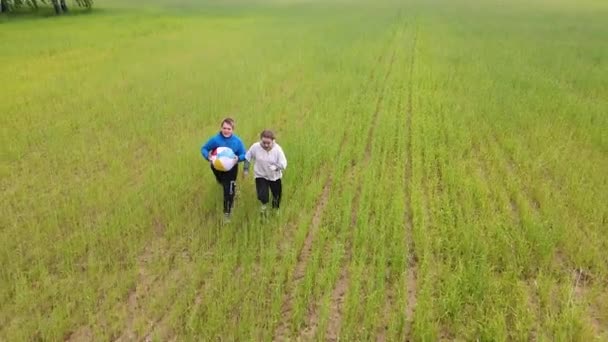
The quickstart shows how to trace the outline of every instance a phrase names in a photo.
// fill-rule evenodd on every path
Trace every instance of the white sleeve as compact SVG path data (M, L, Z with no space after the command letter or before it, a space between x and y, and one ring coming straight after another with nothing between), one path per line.
M250 162L255 159L255 155L253 151L255 145L256 144L252 145L246 153L245 159Z
M287 160L282 148L279 147L279 160L278 165L281 170L285 170L287 166Z

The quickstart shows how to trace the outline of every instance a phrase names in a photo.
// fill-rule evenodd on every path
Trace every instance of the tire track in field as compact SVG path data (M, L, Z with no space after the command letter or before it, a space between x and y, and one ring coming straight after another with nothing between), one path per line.
M333 184L333 175L330 173L325 182L320 196L317 200L311 226L308 231L302 248L299 253L292 277L287 287L285 298L281 307L281 319L275 330L273 340L288 340L291 334L289 330L291 315L293 311L296 289L304 278L307 265L312 253L314 239L321 224L323 215L328 202L329 197ZM315 308L309 308L307 319L309 323L309 327L305 330L307 335L316 333L317 314ZM348 131L344 131L340 144L338 155L342 154L347 143L348 139ZM291 242L285 243L286 240L292 240L293 236L281 240L282 245L291 245ZM375 70L372 70L369 81L373 81L375 74ZM279 247L279 251L286 249ZM290 226L296 223L291 222Z
M519 181L515 183L523 194L534 214L538 217L549 216L542 210L546 206L551 206L551 201L557 199L551 193L552 190L556 191L561 195L560 191L556 185L554 175L549 180L549 169L543 168L544 172L543 177L546 181L543 184L548 184L550 189L548 192L550 198L546 198L548 203L543 203L536 195L534 189L522 176L527 175L525 171L515 159L505 146L505 142L499 138L498 133L494 127L490 127L491 131L487 138L490 144L494 146L500 157L506 165L506 170L508 171L508 175L514 179ZM584 225L577 225L576 228L584 234L587 239L592 240L594 239ZM515 200L511 197L511 205L515 213L519 213ZM568 210L572 208L571 203L566 200L562 202ZM577 223L579 223L579 213L575 211L571 211L573 216L577 218ZM552 220L560 220L553 217L546 217Z
M134 285L129 290L125 300L117 302L113 305L113 309L107 312L115 312L126 311L125 323L123 329L117 332L112 332L112 323L108 322L102 311L96 314L94 321L77 326L67 334L66 341L77 341L92 335L91 325L99 325L110 335L110 339L117 341L138 339L135 325L137 318L145 315L142 301L156 291L160 291L162 283L168 279L175 281L181 279L181 269L175 268L166 273L152 274L149 269L150 263L160 258L171 258L178 259L182 258L187 265L192 261L188 250L174 250L169 247L165 236L166 225L161 217L157 216L152 219L151 225L154 236L151 240L147 242L142 251L136 259L134 269L137 275ZM162 317L148 320L152 328ZM205 212L203 223L211 217L211 212Z
M404 224L406 236L407 256L407 271L406 280L407 300L405 312L405 337L407 341L412 340L412 330L414 319L414 315L417 299L417 294L418 282L417 278L418 270L418 261L416 256L413 225L412 189L412 180L413 172L412 165L413 161L412 144L413 135L412 128L414 83L413 78L416 61L416 52L418 36L418 26L416 25L414 29L414 36L411 48L411 57L409 69L409 86L406 119L406 164L404 169L405 199Z
M289 320L293 311L296 289L305 275L305 271L312 253L314 239L320 226L322 217L328 202L329 194L334 179L330 175L325 182L322 193L316 205L311 225L309 229L302 248L299 254L292 278L288 285L284 301L281 308L281 320L274 335L274 340L287 340L290 335L289 330Z
M407 257L406 264L408 268L406 272L405 282L405 286L407 293L407 301L405 309L405 331L406 339L409 340L409 333L412 321L416 299L417 277L417 257L415 253L413 235L413 212L412 203L411 182L413 173L412 164L413 160L412 153L412 128L413 106L413 92L414 88L413 74L415 66L415 56L417 40L418 26L414 23L412 44L409 51L411 56L408 67L408 89L406 95L406 106L404 110L405 118L405 144L406 152L404 168L404 184L405 202L403 219L404 227L404 235ZM389 284L387 291L387 297L384 308L382 312L385 317L389 317L391 308L395 305L395 288ZM377 341L381 342L387 340L386 334L388 329L388 324L384 324L379 329ZM401 103L402 96L399 96L398 111L402 110Z
M330 305L329 322L327 334L327 339L331 341L338 341L342 322L342 320L347 289L350 279L350 275L348 271L348 266L352 258L351 236L346 244L346 252L338 280L332 292ZM392 51L387 70L381 83L379 96L376 101L375 110L373 114L370 128L368 130L367 141L364 152L365 153L361 164L361 169L365 169L371 159L372 143L384 98L388 79L391 74L395 59L396 51L396 41L398 30L396 30L392 42ZM358 183L352 203L354 203L351 212L351 234L352 236L352 229L355 229L358 221L357 213L361 202L362 182ZM350 177L355 176L351 173Z
M489 146L493 147L504 170L503 175L514 180L514 186L523 196L526 206L530 209L534 220L540 222L547 220L552 224L560 218L551 217L543 208L547 206L551 206L551 202L545 204L538 199L533 188L523 177L526 173L505 145L504 141L500 139L496 127L490 126L490 131L485 138ZM585 300L588 296L587 288L589 284L586 279L593 276L589 274L583 276L581 283L580 272L585 274L588 272L578 267L568 266L569 262L567 255L559 245L554 245L554 264L559 265L557 271L564 272L570 275L568 279L571 280L571 299L579 306L583 307L585 314L581 319L585 320L596 336L608 332L608 328L602 328L597 312L600 311L594 303L585 304ZM529 305L534 313L536 320L540 321L542 317L542 309L540 305L540 297L534 279L525 279L528 289ZM509 194L510 206L514 224L522 226L524 218L512 194ZM557 189L554 176L546 168L543 177L552 189ZM575 227L591 241L593 238L585 227ZM533 336L537 337L537 332L533 331ZM578 217L578 212L573 214ZM565 208L571 208L567 204Z
M505 209L501 204L500 196L493 195L493 208L498 213L504 212L511 220L516 227L522 227L524 219L511 190L509 190L508 179L519 179L516 174L516 165L512 157L505 155L505 151L496 145L498 143L494 134L490 136L487 135L482 138L481 144L476 144L473 150L473 157L476 158L483 181L490 187L497 187L507 193L508 201L508 209ZM542 325L542 313L538 289L533 279L523 279L526 291L527 304L534 318L534 321ZM538 204L531 196L528 189L522 184L515 184L516 190L523 195L525 201L533 216L537 219L541 215ZM493 146L498 154L496 160L501 166L499 169L503 171L498 175L498 180L489 176L493 174L488 164L490 163L482 156L489 155ZM538 325L533 325L529 333L531 338L535 341L538 337Z
M183 282L195 266L196 261L190 256L188 251L171 250L165 245L169 243L164 238L161 244L153 243L146 247L146 250L138 262L138 279L134 288L128 298L127 309L128 313L126 327L115 341L136 340L143 340L147 341L151 340L152 334L160 329L168 330L165 324L167 324L169 311L174 301L181 294L178 292L166 292L168 285ZM148 265L153 259L158 257L175 258L176 267L172 267L167 273L161 274L151 274ZM162 304L164 313L159 315L154 315L150 313L146 312L143 300L149 297L153 298L161 293L169 299ZM145 319L146 329L139 335L136 330L136 323L138 319ZM149 252L156 249L160 252ZM165 337L172 338L168 333ZM144 259L145 255L149 259Z
M490 155L487 149L490 144L486 137L482 137L478 140L474 136L474 141L471 147L471 158L473 159L475 170L472 170L486 187L484 190L489 192L485 195L491 200L489 211L498 214L505 214L517 228L522 225L522 215L513 196L510 194L509 185L507 184L508 172L502 172L495 177L489 165L489 160L485 157ZM540 323L541 316L540 299L534 282L530 280L524 280L525 286L527 304L534 319L534 321ZM538 334L536 326L530 326L529 335L533 341L538 338ZM508 201L508 207L503 206L505 202L497 192L498 191L507 193ZM499 168L505 171L511 167L508 166ZM492 187L496 192L489 191Z
M118 336L114 341L121 341L139 339L141 338L135 330L135 324L138 318L142 317L147 319L147 329L143 332L142 336L149 336L165 322L167 321L166 317L173 300L173 296L179 295L179 293L173 293L165 305L167 313L156 317L150 317L146 314L143 300L158 293L163 293L164 286L177 282L183 281L184 277L188 270L192 266L194 262L188 250L177 250L173 249L169 246L166 238L164 237L165 225L160 218L156 218L153 223L156 231L156 239L152 240L144 249L137 259L136 267L138 275L135 285L129 293L126 304L127 312L126 322L125 326ZM172 268L169 272L161 274L150 274L149 265L153 260L160 258L176 258L176 267ZM201 222L208 222L213 219L213 215L212 209L203 213ZM219 245L217 238L209 247L210 252ZM120 303L117 305L122 305L126 303Z
M507 211L506 215L515 227L522 227L523 223L523 213L520 211L507 183L507 179L513 176L511 167L502 165L505 161L502 159L496 160L501 164L498 170L504 170L498 175L492 176L494 174L489 166L489 160L483 156L490 155L486 149L490 143L485 136L481 142L474 142L471 151L471 156L475 162L476 170L473 171L488 188L493 188L497 191L505 193L508 198L508 205L506 209L504 205L505 203L501 196L489 191L487 195L491 200L490 210L500 214ZM538 340L538 330L542 323L542 310L540 302L540 296L538 292L538 288L533 279L523 279L525 301L536 324L531 326L528 335L531 340ZM539 215L537 208L533 205L531 200L523 193L524 198L535 217ZM523 192L521 188L518 188L519 192Z
M318 222L313 219L313 224L307 234L304 246L301 251L292 277L291 284L288 288L282 308L281 320L276 329L273 340L287 340L290 335L289 329L290 315L293 310L295 290L303 279L308 261L312 253L312 246L316 232L321 224L322 212L318 212L320 214L313 216L318 218ZM307 310L306 327L300 331L298 340L312 340L318 331L318 314L317 310L319 306L317 303L313 303ZM365 93L368 87L376 80L378 71L385 54L380 54L377 58L375 66L370 73L369 80L363 88L359 96ZM330 176L327 180L322 195L319 199L315 212L319 209L319 205L323 205L323 211L327 203L322 202L327 201L329 197L329 192L332 187L334 177ZM348 142L349 131L347 129L343 134L338 155L344 154L344 147ZM350 115L350 121L354 120L354 116ZM349 127L347 122L344 127Z
M143 341L148 342L156 340L154 339L159 339L163 341L175 341L177 338L174 331L169 322L171 312L170 311L170 306L174 303L170 303L166 308L164 313L149 323L148 328L143 335L144 337ZM202 304L204 291L208 289L215 275L210 269L205 271L203 275L198 279L202 279L194 297L193 310L196 310ZM197 259L192 262L194 263L187 265L197 267L196 264L201 263ZM192 271L191 275L196 271Z
M291 315L293 311L296 289L304 278L308 261L312 255L314 239L322 222L323 215L330 196L330 192L333 187L333 175L330 175L325 182L322 193L317 200L311 226L307 233L303 247L300 251L292 278L288 286L284 301L281 308L281 320L275 331L273 340L287 340L290 335L289 326ZM300 334L299 340L308 337L312 338L316 333L316 327L318 323L318 315L316 311L316 306L308 307L307 326ZM347 139L346 131L343 135L340 146L345 146ZM293 235L282 240L283 245L291 246L291 241L285 243L285 239L292 240ZM296 222L294 221L287 224L291 227L295 226ZM340 147L339 154L344 150ZM287 247L279 249L284 251Z
M331 189L333 185L333 176L329 176L325 182L321 196L318 198L311 226L308 231L304 244L298 256L296 265L281 308L281 319L275 332L273 340L278 341L288 340L290 335L289 326L291 315L293 309L296 289L304 278L307 265L312 253L314 239L321 224L324 211L328 201ZM303 330L300 336L315 336L318 316L316 310L316 306L308 309L308 315L307 320L309 324L307 328ZM345 147L348 139L346 131L341 140L341 147L338 154L342 154L344 145ZM282 239L282 244L286 241ZM369 78L373 79L373 75ZM295 221L290 224L295 224ZM286 244L291 246L291 243ZM279 248L283 250L286 248Z
M601 309L599 309L597 304L592 302L588 302L584 299L589 297L592 290L590 287L594 280L594 276L581 268L577 268L571 272L572 286L570 294L570 301L574 301L579 305L585 307L583 312L587 315L584 318L587 322L592 330L595 337L608 336L608 324L601 321ZM605 293L602 295L608 297Z
M387 284L385 288L386 293L386 297L385 304L382 310L382 317L387 318L391 316L391 312L394 308L395 302L396 289L396 285L391 283L389 276L385 276L386 284ZM383 342L387 340L386 335L390 327L389 328L388 322L381 322L381 324L377 329L377 342ZM398 113L402 111L407 114L407 109L402 108L403 104L403 98L399 95L397 99L397 104L396 108ZM406 138L406 146L407 144L407 136ZM404 214L408 214L405 211ZM407 197L405 200L407 201ZM406 133L407 135L407 128Z
M517 163L511 154L507 152L503 145L500 142L497 136L497 132L491 127L491 133L486 137L486 141L490 147L492 145L497 153L498 161L504 166L505 176L517 180L521 180L519 168ZM542 208L542 204L538 198L533 193L529 186L522 181L515 182L517 187L523 195L536 216L542 216L541 210ZM515 200L510 196L511 205L515 209Z
M427 164L431 164L433 160L433 156L428 151L430 145L427 141L423 140L422 146L419 150L419 155L416 156L423 170L420 176L420 186L422 194L420 200L421 215L420 220L422 229L429 230L438 229L438 223L436 217L438 211L434 208L432 199L436 194L436 186L432 184L433 170L426 171ZM441 281L435 269L430 269L425 272L425 277L421 279L417 276L417 289L422 289L427 288L432 296L439 296L435 283ZM439 340L453 340L454 338L449 330L445 327L441 321L436 322L438 330ZM430 136L431 132L426 133L429 129L424 122L426 117L420 116L421 123L417 128L417 135L424 138ZM428 257L432 260L427 263L433 263L436 256L432 251ZM424 244L428 246L429 242L424 240Z
M161 335L164 340L174 340L173 331L169 325L170 308L174 303L175 297L181 294L175 293L171 299L164 305L164 313L155 317L148 317L147 327L141 335L144 336L143 341L149 341L153 340L155 335ZM162 293L163 286L178 282L184 282L187 278L186 274L192 274L192 269L198 261L189 256L186 259L181 261L167 273L161 277L157 276L157 280L148 287L147 295L154 295L154 291ZM198 303L197 308L202 301L202 293L200 289L206 286L213 279L214 273L205 271L205 274L209 276L205 278L195 298L195 303ZM214 254L217 247L221 245L222 238L211 239L212 243L207 246L206 255ZM135 310L130 310L131 318L130 316L131 327L138 317L147 315L139 307L139 311ZM206 223L215 220L214 208L203 214L203 218L201 222ZM170 251L167 249L158 248L165 253L167 257L176 257L179 251ZM188 253L187 249L181 253ZM133 340L130 336L127 340ZM123 340L125 333L123 331Z
M577 102L585 104L587 106L593 103L597 103L596 99L591 96L580 89L571 81L559 77L554 73L543 70L541 65L531 65L527 63L521 64L526 67L527 75L533 74L538 83L540 83L540 79L543 79L558 93L568 97L573 98L572 102ZM542 176L545 180L545 184L550 184L554 191L560 191L562 185L566 177L562 174L557 173L555 169L546 167L543 164L542 169L543 173ZM582 214L576 212L577 216Z
M508 179L512 180L514 189L517 193L521 193L526 206L531 212L532 218L538 222L542 222L544 215L542 210L543 205L539 199L534 195L534 192L528 184L522 178L523 172L514 158L507 150L501 142L495 129L490 127L490 131L485 137L485 141L490 149L497 157L496 161L502 166L501 169L503 188L507 189L509 201L510 211L513 223L518 227L522 227L525 218L519 208L513 194L509 189ZM558 264L566 264L566 260L564 260L564 254L561 250L557 249L556 256L559 260ZM530 295L533 298L532 303L538 303L539 301L533 290ZM535 312L540 312L540 308L535 308ZM530 283L530 279L525 280ZM534 288L531 284L529 288Z
M499 189L507 194L511 219L516 226L520 226L522 221L522 214L517 206L517 202L510 192L507 179L514 178L514 160L505 161L504 156L499 156L494 160L502 166L498 169L502 171L498 176L498 180L494 179L492 170L486 157L491 155L488 148L493 146L491 139L487 136L480 136L479 141L475 140L472 144L471 149L471 157L474 161L476 169L473 170L488 188ZM504 212L501 202L500 196L495 193L491 192L487 195L491 196L493 208L496 212ZM526 200L535 215L541 215L538 211L538 207L530 197L526 194L527 190L521 188L519 185L519 192L523 192Z
M161 236L156 238L145 246L143 252L138 256L135 268L137 272L137 278L134 286L129 292L126 303L127 314L125 326L116 341L133 340L137 338L134 325L138 312L141 308L140 300L148 294L152 285L159 280L160 275L156 274L150 274L148 264L159 254L163 253L158 251L164 251L163 245L167 243L162 235L165 229L164 224L157 218L154 222L155 229ZM118 305L125 304L120 302Z
M136 312L140 306L139 299L146 294L145 293L156 279L155 277L148 274L146 263L152 258L153 253L150 249L151 245L147 245L143 253L139 258L137 264L138 279L137 280L135 286L128 296L127 303L127 307L128 313L126 327L117 341L132 340L136 338L134 327L136 316Z

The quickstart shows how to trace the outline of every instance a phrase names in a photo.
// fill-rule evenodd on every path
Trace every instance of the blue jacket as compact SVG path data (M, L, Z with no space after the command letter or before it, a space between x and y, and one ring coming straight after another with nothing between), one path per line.
M201 153L203 157L207 160L209 160L209 152L218 147L227 147L231 148L238 157L240 162L245 160L246 151L245 147L243 143L239 137L233 134L229 138L224 137L220 131L218 134L210 138L201 148Z

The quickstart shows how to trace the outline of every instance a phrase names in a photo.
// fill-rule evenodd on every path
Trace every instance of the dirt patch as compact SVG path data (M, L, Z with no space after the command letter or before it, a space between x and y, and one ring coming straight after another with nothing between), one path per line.
M69 336L66 340L66 341L71 342L88 341L92 341L94 338L92 331L88 326L82 326L72 333Z
M140 299L148 296L151 287L158 277L157 275L150 274L147 266L154 256L155 245L148 244L138 259L137 268L138 277L135 286L128 295L127 304L127 312L126 325L125 329L117 340L118 341L135 340L137 337L134 326L136 318L140 309Z

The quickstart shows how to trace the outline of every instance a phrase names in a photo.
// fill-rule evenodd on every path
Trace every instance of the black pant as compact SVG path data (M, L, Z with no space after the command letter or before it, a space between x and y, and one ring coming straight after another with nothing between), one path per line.
M235 193L236 193L236 181L238 173L238 165L236 165L230 170L225 172L216 170L212 166L211 168L215 176L218 183L222 185L223 188L224 200L223 204L224 208L224 213L230 213L233 206Z
M275 181L271 181L264 178L255 178L256 185L257 195L260 202L265 205L269 202L269 187L273 197L272 202L272 207L278 209L280 204L282 189L281 178Z

